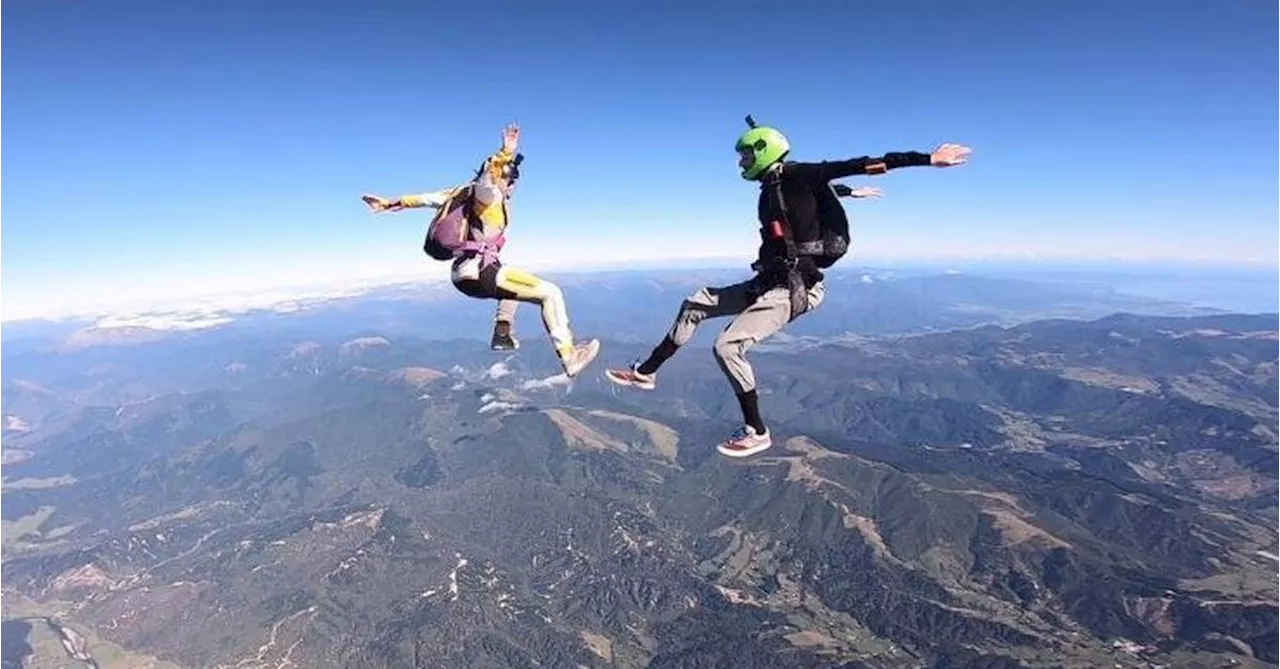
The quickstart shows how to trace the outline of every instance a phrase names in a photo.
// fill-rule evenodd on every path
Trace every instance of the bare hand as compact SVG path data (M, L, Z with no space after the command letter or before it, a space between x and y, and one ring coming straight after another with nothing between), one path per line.
M371 209L372 213L379 213L399 208L395 204L379 196L369 194L365 194L361 198L364 203Z
M503 133L503 150L507 153L515 153L519 141L520 129L517 123L511 123L506 126Z
M841 183L833 183L832 187L837 197L865 198L872 197L878 197L882 194L880 189L872 187L861 187L857 189L853 189L846 185Z
M947 167L965 164L967 160L966 156L972 151L969 147L958 144L944 143L935 150L931 155L931 165L941 167Z
M850 197L855 198L873 198L882 196L882 192L879 188L873 187L859 187L850 191Z

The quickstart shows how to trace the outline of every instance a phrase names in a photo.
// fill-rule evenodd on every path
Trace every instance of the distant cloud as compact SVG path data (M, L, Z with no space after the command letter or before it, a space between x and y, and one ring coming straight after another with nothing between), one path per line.
M498 362L489 367L484 374L485 378L496 380L512 374L511 370L504 362Z
M25 432L30 429L26 421L20 417L15 415L5 415L3 418L3 427L5 430ZM6 459L6 464L9 462Z
M369 348L384 348L390 346L390 342L386 339L382 337L362 337L343 343L340 348L340 353L347 354Z
M525 381L521 386L521 390L547 389L557 387L567 387L572 385L572 379L563 373L545 378Z
M5 303L3 317L5 321L35 318L64 319L97 319L97 327L149 327L159 329L175 329L207 327L232 321L237 316L254 311L271 311L279 313L294 313L342 299L362 296L380 287L397 283L389 279L381 282L352 282L340 285L318 283L310 286L276 287L266 284L257 288L228 286L224 292L205 293L196 286L184 287L179 279L172 285L163 280L157 280L164 288L132 288L123 286L113 292L101 287L72 293L75 301L39 300L29 304L18 301Z
M133 328L144 328L156 330L183 331L205 329L232 322L234 319L228 316L219 314L138 314L107 317L100 320L96 323L96 327L100 329Z
M479 409L477 413L484 414L491 413L495 411L510 411L518 409L522 406L521 405L509 402L499 401L487 403Z

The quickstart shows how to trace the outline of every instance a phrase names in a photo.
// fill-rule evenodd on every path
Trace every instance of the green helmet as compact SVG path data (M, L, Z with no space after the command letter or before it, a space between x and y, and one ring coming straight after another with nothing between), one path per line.
M736 142L735 149L740 155L741 177L750 180L758 179L762 173L772 165L784 158L790 151L789 142L783 134L774 128L753 125L751 129L742 134Z

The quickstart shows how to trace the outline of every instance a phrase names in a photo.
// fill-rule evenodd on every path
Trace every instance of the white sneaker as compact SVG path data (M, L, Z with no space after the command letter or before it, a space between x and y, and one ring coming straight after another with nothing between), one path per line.
M750 426L743 426L717 448L720 453L729 457L747 457L763 451L771 447L772 443L770 433L766 430L765 434L759 434Z
M571 353L562 360L566 375L570 377L575 377L588 365L595 359L599 352L600 345L598 340L593 339L588 342L575 346Z

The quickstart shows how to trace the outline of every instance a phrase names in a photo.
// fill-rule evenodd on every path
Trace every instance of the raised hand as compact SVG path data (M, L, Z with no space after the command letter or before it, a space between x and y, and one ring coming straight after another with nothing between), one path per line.
M504 128L503 135L503 150L507 153L515 153L518 144L520 133L520 129L517 123L511 123Z

